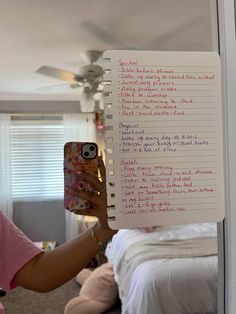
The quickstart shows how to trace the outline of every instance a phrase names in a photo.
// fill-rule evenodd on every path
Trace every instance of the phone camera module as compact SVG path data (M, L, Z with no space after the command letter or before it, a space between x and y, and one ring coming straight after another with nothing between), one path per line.
M84 154L85 157L89 157L89 152L87 151L85 151Z
M86 159L93 159L97 157L97 145L94 143L84 143L82 146L81 150L82 154L82 157Z

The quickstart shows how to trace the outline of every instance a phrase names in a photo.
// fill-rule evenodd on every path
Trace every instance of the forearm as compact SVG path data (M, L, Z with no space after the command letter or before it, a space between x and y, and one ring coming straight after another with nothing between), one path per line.
M91 235L91 230L88 230L71 241L58 247L51 251L39 254L18 271L14 279L17 284L25 288L41 292L49 291L58 287L77 275L78 272L84 268L95 255L99 252L100 248ZM105 242L109 240L115 232L111 230L105 229L98 225L95 234L97 239L102 242Z

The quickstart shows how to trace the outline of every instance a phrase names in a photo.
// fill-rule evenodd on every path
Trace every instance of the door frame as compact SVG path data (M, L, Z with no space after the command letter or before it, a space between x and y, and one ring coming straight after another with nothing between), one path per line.
M235 0L217 0L218 12L218 26L219 52L221 57L222 75L222 93L223 115L223 125L225 156L224 155L225 165L225 196L226 201L225 208L225 218L223 223L218 224L219 258L219 284L218 313L231 314L236 313L236 244L236 179L236 121L236 55L235 20Z

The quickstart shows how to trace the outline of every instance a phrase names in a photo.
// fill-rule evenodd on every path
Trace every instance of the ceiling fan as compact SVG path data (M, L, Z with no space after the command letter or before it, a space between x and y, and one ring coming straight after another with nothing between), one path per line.
M113 49L138 50L159 50L162 46L170 41L178 35L180 35L191 28L195 28L204 23L204 18L201 16L195 16L191 17L187 17L181 22L176 23L171 29L169 29L158 36L145 45L140 47L140 46L136 47L128 45L118 38L111 33L105 28L104 28L93 20L85 20L80 23L80 28L82 29L95 38L101 42L107 45Z
M97 99L98 94L102 94L105 83L106 84L103 80L104 69L100 65L94 64L100 57L102 53L101 51L89 50L82 54L82 57L86 63L86 64L80 67L77 73L72 72L46 65L43 66L36 70L36 73L50 77L65 81L67 83L40 88L37 90L42 93L54 93L60 91L62 92L66 90L75 89L80 89L80 97L81 111L91 112L94 111L95 103L95 99Z

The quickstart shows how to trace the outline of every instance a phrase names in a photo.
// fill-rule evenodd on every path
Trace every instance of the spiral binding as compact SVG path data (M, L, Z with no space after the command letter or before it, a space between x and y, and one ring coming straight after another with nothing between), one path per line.
M113 107L112 86L111 59L105 57L105 52L104 58L108 63L108 69L106 69L106 73L104 75L104 80L110 83L109 85L105 85L104 90L104 109L105 131L105 143L106 157L107 191L108 213L108 221L116 221L115 210L116 210L115 205L115 180L114 175L115 177L114 163L115 165L114 157L115 153L114 149L113 128Z

